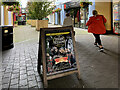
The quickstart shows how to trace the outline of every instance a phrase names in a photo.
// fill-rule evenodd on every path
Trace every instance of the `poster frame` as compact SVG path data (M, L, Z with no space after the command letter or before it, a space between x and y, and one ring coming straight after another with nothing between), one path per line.
M78 57L75 45L75 38L73 28L72 26L69 26L65 27L57 27L45 28L41 28L40 30L39 43L38 58L38 72L42 78L43 82L44 88L47 88L48 86L48 80L49 80L65 76L75 73L77 73L77 76L79 80L80 78L80 67L78 59ZM77 67L75 68L68 69L63 72L61 71L59 71L59 73L48 75L47 76L47 71L46 66L47 68L46 61L46 49L45 44L46 46L45 41L45 32L47 31L51 31L49 32L53 31L58 30L56 31L64 30L68 30L68 29L71 31L71 35L73 43L73 47L75 55L75 56Z

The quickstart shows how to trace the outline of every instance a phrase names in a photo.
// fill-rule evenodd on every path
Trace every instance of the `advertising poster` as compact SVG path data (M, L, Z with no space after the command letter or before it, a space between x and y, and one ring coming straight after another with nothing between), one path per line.
M75 55L73 46L73 42L72 37L71 30L60 31L54 30L56 31L51 30L53 31L45 31L45 41L46 47L45 45L46 49L45 47L46 51L46 66L47 74L50 74L55 73L61 71L63 71L68 69L77 68L76 63Z

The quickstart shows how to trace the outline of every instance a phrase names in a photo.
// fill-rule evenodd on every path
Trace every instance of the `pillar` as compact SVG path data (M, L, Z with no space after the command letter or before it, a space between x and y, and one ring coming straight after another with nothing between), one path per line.
M4 25L8 25L9 24L8 19L8 9L7 11L8 6L4 6Z
M11 12L11 21L12 25L14 25L13 22L14 24L13 19L13 12Z

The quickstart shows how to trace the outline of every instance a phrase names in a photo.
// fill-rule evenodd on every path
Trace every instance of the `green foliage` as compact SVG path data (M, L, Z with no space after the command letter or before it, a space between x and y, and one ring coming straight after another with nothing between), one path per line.
M86 9L90 6L88 5L92 5L92 2L80 2L80 5L81 9Z
M28 18L32 19L36 19L41 20L46 17L50 14L52 13L53 8L50 7L51 2L29 2L28 5Z
M18 24L18 21L14 21L14 24Z

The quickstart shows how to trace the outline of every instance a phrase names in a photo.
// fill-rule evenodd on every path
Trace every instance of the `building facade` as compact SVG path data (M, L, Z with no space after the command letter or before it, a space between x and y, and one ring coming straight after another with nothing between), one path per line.
M89 18L90 17L92 16L92 12L93 10L97 10L99 14L104 15L107 20L107 23L105 25L107 33L115 33L116 31L117 35L119 31L118 31L120 27L120 22L119 24L120 18L120 14L119 12L120 8L119 10L120 6L120 2L119 0L115 1L99 2L96 0L90 0L90 2L94 3L91 5L89 5L88 12L87 10L86 15L83 14L85 14L81 9L76 12L79 13L80 10L80 18L79 20L79 15L78 13L74 18L74 14L73 17L74 27L82 28L83 27L85 23L84 22L85 19L86 23ZM57 4L55 9L59 8L63 9L59 12L61 13L54 13L54 24L55 24L59 25L57 24L63 25L64 17L65 19L66 9L65 11L66 6L64 5L67 3L62 3ZM74 5L75 6L77 7L75 8L79 8L78 6ZM69 2L71 2L70 0ZM71 8L70 6L69 8ZM117 20L116 18L117 16Z

